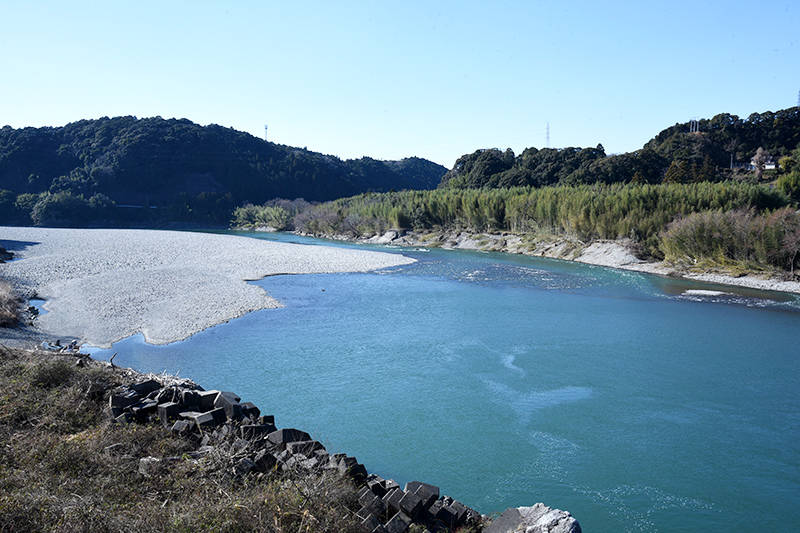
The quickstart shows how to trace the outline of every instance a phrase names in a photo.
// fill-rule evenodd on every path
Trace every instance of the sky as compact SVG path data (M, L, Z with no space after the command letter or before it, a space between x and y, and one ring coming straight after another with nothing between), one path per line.
M0 126L24 127L61 126L77 120L119 116L186 118L201 125L216 124L251 133L274 142L350 159L365 156L387 160L418 156L451 168L458 157L482 148L511 148L518 154L527 147L592 147L602 144L608 154L637 150L660 131L675 124L728 112L744 118L755 112L775 111L796 106L800 99L800 3L795 0L730 1L674 0L669 2L541 0L450 1L420 0L328 1L75 1L0 0Z

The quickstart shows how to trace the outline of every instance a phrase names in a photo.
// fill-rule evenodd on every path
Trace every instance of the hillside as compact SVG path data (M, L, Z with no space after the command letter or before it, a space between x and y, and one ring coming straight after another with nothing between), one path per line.
M185 119L139 118L129 116L79 121L60 127L14 129L6 125L0 132L0 223L29 223L46 224L78 224L101 220L144 219L158 217L173 220L226 222L232 208L247 202L259 204L277 197L323 201L370 191L435 188L447 168L423 159L415 158L386 162L367 158L349 160L265 141L249 134L216 125L201 126ZM157 215L147 210L146 218L140 209L120 206L147 206L160 208Z
M730 114L720 114L709 120L703 119L696 122L696 132L691 122L677 124L662 131L639 150L629 153L607 156L602 145L592 148L528 148L516 156L512 150L484 149L462 156L442 179L439 187L460 188L494 188L528 186L573 185L596 183L646 183L718 181L733 176L732 167L747 166L760 147L776 161L788 155L800 145L800 108L795 107L775 112L753 113L746 120Z

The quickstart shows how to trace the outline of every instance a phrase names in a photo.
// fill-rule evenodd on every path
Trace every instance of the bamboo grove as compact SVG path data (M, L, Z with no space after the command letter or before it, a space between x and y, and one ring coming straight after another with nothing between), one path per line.
M762 185L730 181L721 183L669 184L625 184L496 189L440 189L429 191L409 191L360 195L315 205L288 203L246 207L236 210L234 223L241 226L271 225L277 229L292 229L314 235L343 235L353 238L374 236L390 229L461 231L476 233L499 233L564 235L584 241L628 238L640 244L646 255L661 259L706 259L730 263L747 260L749 267L776 267L792 271L797 254L791 250L800 246L791 239L800 240L800 218L793 209L791 198L779 190ZM699 214L716 213L716 227ZM741 231L729 238L721 233L735 227ZM688 239L693 230L704 232L704 238ZM760 252L746 252L744 243L752 243ZM742 243L738 248L729 242L722 244L725 239Z

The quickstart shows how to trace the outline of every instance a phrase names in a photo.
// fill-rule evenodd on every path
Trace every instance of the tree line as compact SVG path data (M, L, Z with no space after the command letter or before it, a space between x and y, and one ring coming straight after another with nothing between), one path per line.
M6 125L0 131L0 223L52 225L99 223L154 223L165 220L223 224L229 222L232 209L246 202L262 203L276 197L302 197L314 201L324 201L368 191L385 191L404 188L426 189L436 187L447 168L426 160L412 157L398 161L381 161L369 158L345 160L303 149L271 143L242 132L216 125L201 126L185 119L139 118L129 116L80 121L60 127L14 129Z
M241 227L267 225L279 230L293 230L320 236L342 235L353 238L368 237L393 229L444 231L464 231L472 233L503 233L567 236L584 241L627 238L638 244L644 255L660 259L696 258L689 249L730 238L717 234L725 225L711 226L704 217L708 212L738 220L740 228L749 227L729 239L760 250L746 253L727 243L716 248L716 255L703 252L703 257L720 259L722 249L731 262L747 260L749 265L769 266L793 271L800 244L792 235L800 235L800 220L791 197L775 188L755 184L727 181L718 183L668 184L611 184L485 189L440 189L429 191L406 191L378 194L364 194L320 204L274 202L267 206L248 206L235 210L234 222ZM706 235L695 243L687 241L683 235L693 232ZM769 231L755 229L759 227L770 227Z

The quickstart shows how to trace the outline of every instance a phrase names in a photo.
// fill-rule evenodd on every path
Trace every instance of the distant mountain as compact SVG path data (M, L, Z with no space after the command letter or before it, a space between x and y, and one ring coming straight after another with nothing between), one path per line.
M721 114L712 118L675 125L660 132L640 150L623 154L607 156L601 144L594 148L527 148L517 156L509 149L502 151L496 148L479 150L459 158L452 169L443 176L440 187L463 188L486 188L591 183L638 182L659 183L663 181L713 181L730 177L732 167L747 165L759 148L763 148L775 161L800 147L800 108L794 107L776 112L753 113L746 120L730 114Z
M368 158L349 160L265 141L249 134L216 125L201 126L185 119L139 118L129 116L79 121L60 127L14 129L8 126L0 129L0 199L28 195L16 202L18 209L42 199L41 194L88 200L95 197L97 205L171 206L179 211L208 208L213 203L222 211L245 202L259 204L277 197L324 201L371 191L384 193L393 189L434 189L448 169L425 159L413 158L396 161L380 161Z

